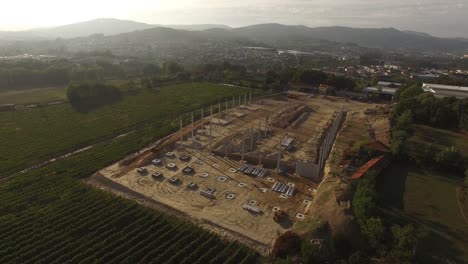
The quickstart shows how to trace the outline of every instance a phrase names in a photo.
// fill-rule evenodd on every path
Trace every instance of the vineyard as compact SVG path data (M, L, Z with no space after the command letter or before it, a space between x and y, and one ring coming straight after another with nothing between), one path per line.
M225 241L185 220L177 219L164 213L148 209L134 202L113 196L101 191L91 189L82 183L81 179L90 175L99 169L120 159L125 155L137 151L151 142L175 130L178 124L168 116L125 136L99 143L89 150L60 160L47 166L30 171L0 184L0 250L0 263L196 263L254 263L258 261L257 253L235 242ZM184 111L222 95L218 93L203 97L201 90L183 95L195 98L193 103L186 103L179 108L165 109L166 113ZM16 142L15 148L21 148L25 142L32 142L34 138ZM111 128L102 126L99 131L104 134ZM49 145L58 140L50 135ZM174 98L172 103L184 101L182 98ZM63 134L66 130L72 133L72 129L64 127ZM160 102L168 106L171 102ZM37 111L50 111L48 108ZM42 127L38 130L48 130ZM79 142L79 138L74 139Z
M160 91L143 91L133 96L127 96L120 102L100 108L93 112L85 114L77 112L68 104L29 109L17 111L0 113L0 136L2 140L0 147L0 176L11 175L19 170L37 163L101 141L112 138L121 134L153 124L174 118L177 113L186 112L209 102L216 102L219 98L246 93L246 89L214 84L200 83L188 83L163 87Z

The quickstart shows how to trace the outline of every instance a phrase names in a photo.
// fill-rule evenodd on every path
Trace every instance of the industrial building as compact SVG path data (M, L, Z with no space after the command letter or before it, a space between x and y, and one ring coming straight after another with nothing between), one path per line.
M439 97L452 97L452 96L460 99L467 98L468 98L468 87L456 86L449 85L435 84L427 83L423 83L422 85L422 89L426 92L428 92L434 94L434 96Z

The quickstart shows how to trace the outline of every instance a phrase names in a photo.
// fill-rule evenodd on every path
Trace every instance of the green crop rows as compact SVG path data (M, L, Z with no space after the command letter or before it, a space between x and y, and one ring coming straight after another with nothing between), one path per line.
M116 136L145 126L149 124L156 124L174 118L176 114L186 112L199 107L209 102L216 102L220 99L246 93L246 89L206 83L189 83L163 87L159 92L151 91L143 91L139 94L132 96L125 96L121 102L103 107L90 113L79 113L67 104L0 113L0 136L2 144L0 144L0 177L13 174L21 169L60 155Z
M146 208L135 203L86 186L81 180L107 165L120 159L125 155L136 151L156 139L176 130L178 122L172 118L176 114L198 107L204 102L214 101L218 98L229 94L244 92L234 88L213 87L209 89L222 89L223 93L204 94L196 89L183 95L194 100L174 98L172 103L182 100L183 105L164 110L166 115L154 113L154 123L149 123L126 136L98 143L91 149L17 176L0 184L0 263L254 263L258 261L257 253L237 243L223 240L213 234L201 229L189 222ZM102 126L94 130L97 137L112 133L112 127L104 119L111 116L95 117ZM34 150L46 155L53 153L46 148L46 144L53 144L58 138L51 135L48 141L42 140L44 145ZM35 140L32 136L29 140L23 138L15 144L8 142L10 147L20 148ZM25 154L14 149L15 159L10 159L20 164L18 160ZM73 140L77 144L84 141L96 139L75 136ZM59 133L69 133L77 135L72 128L64 126ZM41 125L39 134L52 129ZM163 105L170 105L171 102L158 102ZM51 110L40 109L41 114ZM176 93L177 87L170 87ZM57 148L53 151L60 151L64 148ZM32 113L33 119L38 114ZM17 168L18 164L9 168Z

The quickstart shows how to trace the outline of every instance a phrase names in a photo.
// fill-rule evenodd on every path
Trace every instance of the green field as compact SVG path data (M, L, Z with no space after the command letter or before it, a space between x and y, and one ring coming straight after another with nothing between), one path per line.
M10 147L10 153L18 153L10 161L17 164L14 168L21 168L21 159L28 153L17 150L28 147L32 154L41 153L48 155L68 148L69 144L95 140L122 130L130 128L142 120L148 123L126 136L97 143L92 149L66 158L38 169L32 170L0 184L0 263L204 263L254 263L258 261L256 253L237 243L226 241L187 222L143 207L134 202L122 199L84 185L81 180L103 167L119 160L125 155L136 151L173 131L177 126L176 114L197 108L204 103L214 101L225 96L244 92L244 89L208 84L166 86L159 94L148 93L126 98L120 103L86 114L76 113L67 105L4 114L0 117L10 120L0 133ZM2 159L9 151L2 144ZM67 140L67 135L73 138L66 144L61 140ZM35 140L42 142L31 147ZM21 117L17 122L14 115ZM134 121L131 117L140 118ZM28 131L24 135L20 131ZM53 148L57 144L62 147Z
M468 263L468 224L464 220L457 201L456 188L462 180L460 177L425 171L404 163L396 163L382 173L378 180L378 193L384 209L385 219L392 223L412 223L429 231L429 236L423 239L420 250L422 263L446 263L445 259L450 260L454 263Z
M145 91L133 96L126 96L120 102L102 107L90 113L81 113L76 111L68 104L21 110L17 111L0 113L0 137L2 141L0 148L0 175L5 176L37 163L59 155L118 135L136 129L144 129L148 126L156 126L164 131L168 131L169 126L180 113L184 113L210 103L214 103L223 98L246 93L246 89L206 83L189 83L163 87L160 92L150 91ZM143 134L142 140L152 136L150 131Z
M50 88L42 88L23 90L8 91L4 92L0 92L0 104L29 104L36 103L36 104L40 103L58 101L63 101L67 100L66 95L66 89L63 87L52 87Z

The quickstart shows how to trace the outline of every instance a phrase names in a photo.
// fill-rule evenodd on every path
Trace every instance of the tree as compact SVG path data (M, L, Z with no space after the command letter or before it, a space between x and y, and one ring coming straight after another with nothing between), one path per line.
M112 103L121 99L121 94L119 90L114 86L108 84L100 83L81 83L79 84L72 84L68 86L67 91L67 97L69 101L74 108L79 111L89 111L102 105Z
M382 222L381 219L372 217L368 219L367 219L366 223L362 226L362 232L365 236L369 242L372 248L377 249L379 248L380 243L384 240L385 228L385 227Z
M397 118L395 127L398 129L404 129L404 130L408 129L411 124L413 123L413 116L411 110L407 110L404 112Z
M364 226L368 218L370 218L375 210L376 206L376 200L377 194L375 188L375 173L369 173L362 179L361 179L357 186L357 188L353 198L352 205L353 212L358 222L362 226Z
M397 225L393 226L391 229L393 237L393 245L392 249L390 253L392 259L398 263L412 263L416 256L416 252L419 236L416 229L410 224L409 224L402 227Z
M170 62L165 62L163 65L163 70L166 74L171 76L177 73L184 71L184 70L183 66L173 61L168 61Z

